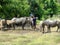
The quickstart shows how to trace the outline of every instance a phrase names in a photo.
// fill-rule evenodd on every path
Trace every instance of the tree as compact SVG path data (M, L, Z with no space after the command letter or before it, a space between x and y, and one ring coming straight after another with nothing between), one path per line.
M31 12L40 19L45 18L47 18L49 15L51 17L59 11L56 10L59 10L59 7L57 5L57 1L55 0L0 0L0 17L2 18L4 18L7 19L5 18L9 19L13 18L15 16L20 17L25 16L29 16L29 15ZM58 9L56 8L58 7Z

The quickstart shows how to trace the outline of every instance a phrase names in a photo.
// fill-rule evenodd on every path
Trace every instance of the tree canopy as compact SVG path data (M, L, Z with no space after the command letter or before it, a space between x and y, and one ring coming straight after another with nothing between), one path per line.
M58 2L56 1L58 0L0 0L0 18L10 19L14 17L15 16L20 17L25 16L29 16L31 12L40 19L45 18L49 17L48 16L52 17L53 15L57 14L60 9L60 6Z

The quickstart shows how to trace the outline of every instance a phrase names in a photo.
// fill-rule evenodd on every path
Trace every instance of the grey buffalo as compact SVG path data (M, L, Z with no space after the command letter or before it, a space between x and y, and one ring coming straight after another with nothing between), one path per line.
M26 23L27 25L29 23L31 26L32 28L32 18L30 17L22 17L20 18L12 18L12 20L10 20L14 23L13 24L15 30L15 26L22 26L23 31Z
M57 32L60 27L60 21L54 20L44 20L41 25L42 29L43 29L43 33L44 33L44 29L46 25L49 33L50 31L51 33L50 28L52 27L56 27L57 25Z

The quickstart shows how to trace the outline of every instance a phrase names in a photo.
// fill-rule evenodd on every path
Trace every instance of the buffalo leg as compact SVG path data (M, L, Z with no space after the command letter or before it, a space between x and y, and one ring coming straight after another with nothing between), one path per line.
M24 26L22 26L23 31L24 30Z
M48 31L46 32L51 32L50 27L50 26L47 27Z
M15 24L11 24L13 29L14 31L15 29Z
M32 29L33 29L33 25L34 24L30 23Z
M22 29L24 30L25 23L23 24L22 25Z
M1 27L1 30L4 30L4 27Z
M56 32L58 32L59 26L58 27Z
M45 26L43 26L43 32L44 34L44 30Z
M15 31L15 25L13 23L13 27Z

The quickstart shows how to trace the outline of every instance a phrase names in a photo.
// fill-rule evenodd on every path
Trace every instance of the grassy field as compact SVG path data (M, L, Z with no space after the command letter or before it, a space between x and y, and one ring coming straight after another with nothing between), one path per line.
M37 30L38 31L28 30L14 30L4 31L0 31L0 45L60 45L60 32L55 32L56 30L57 29L53 28L51 33L47 33L43 34L39 31Z

